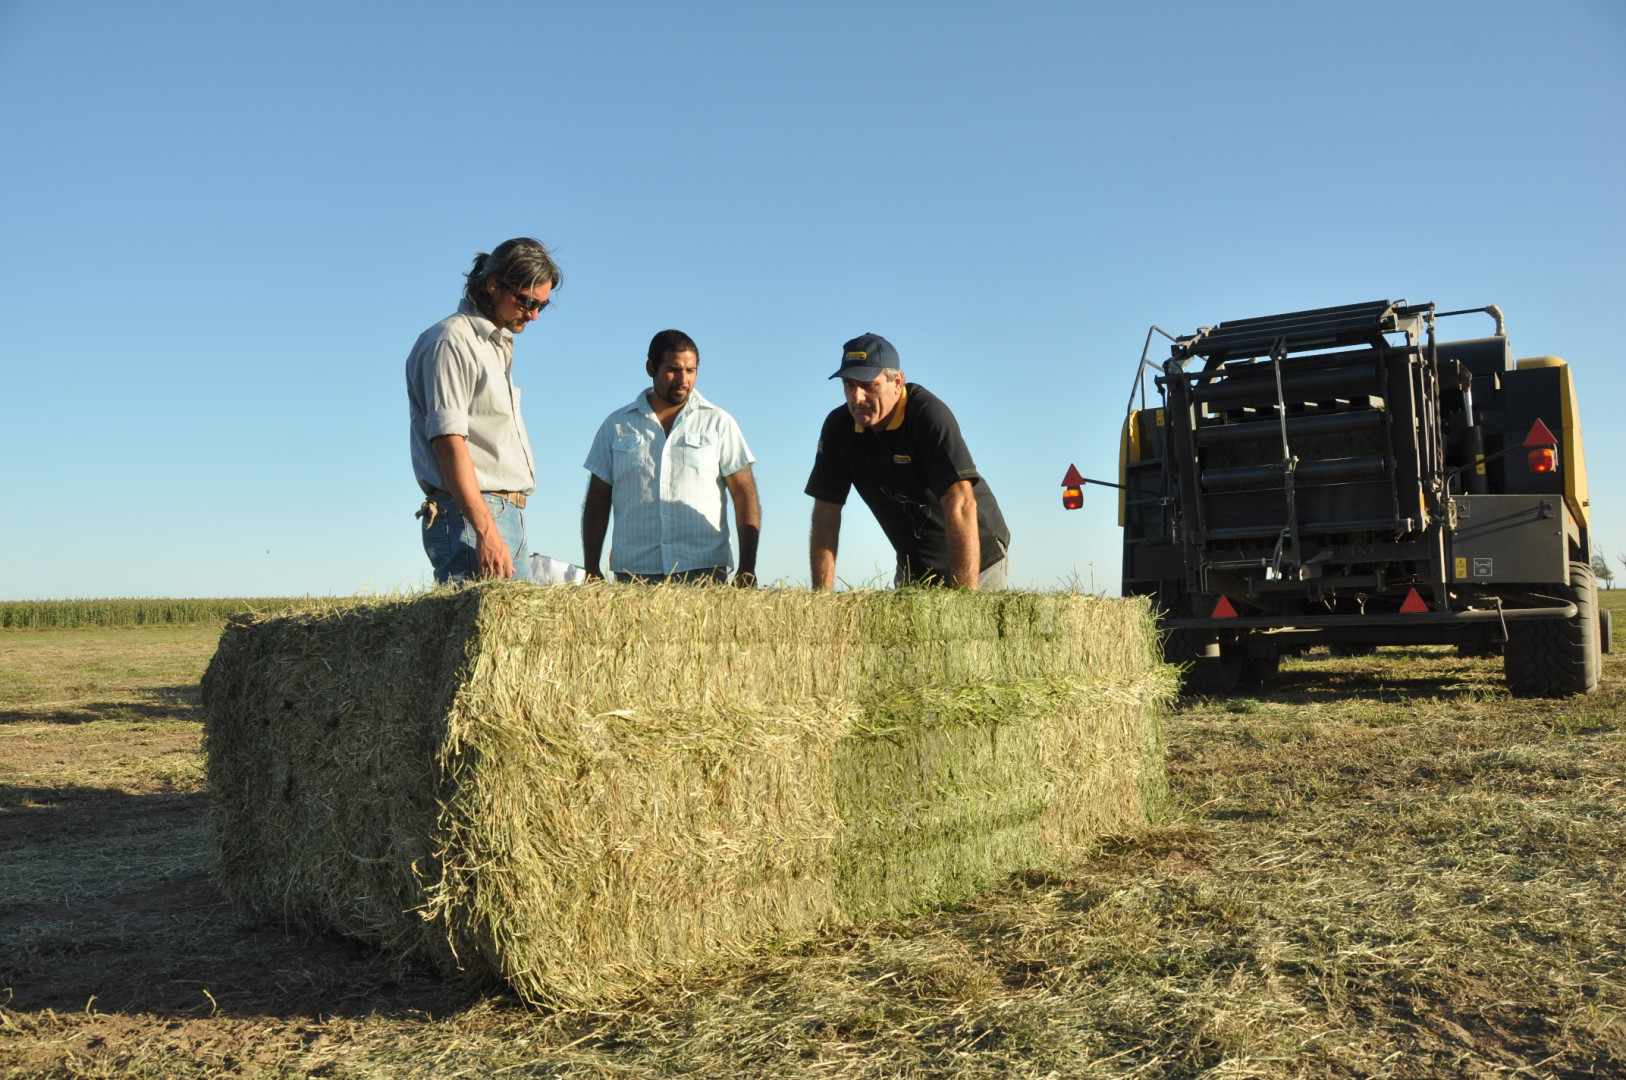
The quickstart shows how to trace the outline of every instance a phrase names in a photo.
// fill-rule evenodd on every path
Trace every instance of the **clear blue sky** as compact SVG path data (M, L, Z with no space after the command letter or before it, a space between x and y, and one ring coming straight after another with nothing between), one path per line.
M1183 332L1225 319L1379 298L1504 307L1516 353L1571 359L1582 398L1597 536L1607 552L1626 551L1622 242L1626 232L1626 5L1609 1L1538 4L782 4L55 3L0 0L0 383L5 509L0 535L0 597L342 594L422 585L402 362L419 332L451 311L472 254L514 234L554 244L567 279L557 305L519 339L515 369L541 474L528 517L533 549L577 561L585 449L599 421L643 386L642 351L654 330L676 325L701 344L701 392L736 415L755 453L764 514L762 576L805 582L809 499L802 494L821 417L841 400L830 374L845 338L875 330L898 346L907 374L950 403L1013 528L1013 582L1051 587L1074 573L1116 589L1120 548L1110 492L1073 514L1060 509L1059 481L1068 464L1110 478L1128 386L1149 324ZM856 498L846 515L839 573L864 581L892 562L884 539Z

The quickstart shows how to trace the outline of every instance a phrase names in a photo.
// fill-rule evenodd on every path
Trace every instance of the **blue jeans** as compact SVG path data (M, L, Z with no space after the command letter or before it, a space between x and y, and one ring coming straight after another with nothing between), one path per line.
M477 535L449 493L428 496L438 509L433 524L423 530L423 544L437 583L457 583L475 579L478 568ZM530 563L522 511L512 503L497 496L488 494L483 497L499 534L507 545L515 568L513 580L530 580Z

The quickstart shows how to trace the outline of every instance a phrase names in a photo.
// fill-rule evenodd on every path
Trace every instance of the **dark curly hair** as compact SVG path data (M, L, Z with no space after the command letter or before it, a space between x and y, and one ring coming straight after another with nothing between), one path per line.
M652 375L669 353L693 352L698 363L700 353L697 346L687 334L675 329L667 329L656 333L650 343L647 352L648 370Z

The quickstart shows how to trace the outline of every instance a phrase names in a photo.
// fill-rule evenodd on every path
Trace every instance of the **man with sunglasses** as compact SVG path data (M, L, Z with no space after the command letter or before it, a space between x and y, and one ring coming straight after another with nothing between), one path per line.
M814 498L810 543L811 574L814 589L833 588L842 508L855 486L897 551L896 585L918 583L989 589L1007 587L1009 530L986 480L981 477L950 408L920 385L906 382L894 346L876 334L865 334L844 344L841 366L830 378L841 378L847 402L827 415L805 493Z
M429 328L419 337L406 362L412 460L417 480L426 497L416 516L423 520L423 541L437 584L487 577L528 579L523 507L534 488L534 464L520 409L520 393L512 378L514 338L547 307L563 277L543 244L531 238L514 238L476 256L456 313Z

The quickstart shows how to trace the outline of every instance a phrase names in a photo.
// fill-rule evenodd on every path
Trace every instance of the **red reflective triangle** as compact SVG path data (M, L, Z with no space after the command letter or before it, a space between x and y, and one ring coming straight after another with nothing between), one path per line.
M1428 606L1419 595L1416 589L1412 588L1408 593L1400 609L1400 613L1425 613L1429 611Z
M1219 600L1214 609L1211 617L1216 618L1226 618L1237 617L1237 613L1226 596L1222 595Z
M1543 446L1556 446L1557 440L1541 419L1537 418L1523 444L1528 447Z
M1062 486L1067 487L1080 487L1084 484L1084 479L1078 471L1075 464L1070 464L1066 474L1062 482Z

